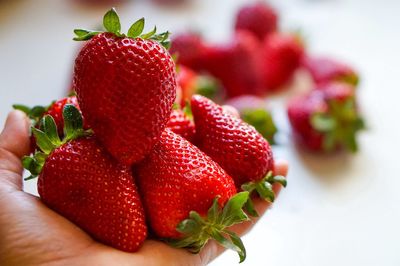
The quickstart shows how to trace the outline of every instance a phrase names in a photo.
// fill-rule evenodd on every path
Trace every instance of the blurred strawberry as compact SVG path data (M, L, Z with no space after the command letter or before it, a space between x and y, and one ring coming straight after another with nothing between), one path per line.
M294 73L300 65L302 57L303 57L304 49L299 38L294 35L278 33L275 33L266 38L263 45L263 51L262 55L263 65L263 76L265 88L269 92L274 91L286 84L292 79Z
M322 90L313 90L307 94L294 99L289 103L288 110L289 119L295 136L299 142L312 151L318 151L331 152L341 148L345 148L353 152L357 151L356 133L365 127L357 109L354 91L351 86L337 83Z
M218 83L218 81L211 76L204 74L200 74L195 72L189 68L182 65L180 65L177 70L177 82L181 89L181 100L177 103L180 103L183 108L186 104L186 102L190 101L192 95L199 94L215 100L217 98L222 98L222 89Z
M277 129L273 120L272 114L268 108L265 100L257 96L251 95L243 95L228 100L224 104L235 107L238 110L243 121L255 127L256 130L271 144L275 143L274 139Z
M309 71L316 84L326 83L332 81L339 81L347 83L356 87L359 82L359 77L355 70L350 67L344 63L339 62L331 58L325 57L317 57L305 56L302 63L305 68Z
M171 46L169 50L170 53L177 56L177 63L181 64L196 70L203 68L203 62L202 64L205 49L205 45L201 37L195 33L190 32L177 35L174 36L171 41Z
M219 79L225 90L228 97L232 97L247 94L259 94L262 90L262 82L260 68L260 54L258 53L260 44L256 37L249 32L245 31L236 32L233 40L227 44L219 45L209 46L205 54L205 59L206 63L205 70L214 76Z
M269 34L276 31L278 26L278 16L276 11L270 6L266 3L261 1L256 3L252 3L242 7L237 14L236 18L235 29L238 30L247 30L251 32L261 41Z

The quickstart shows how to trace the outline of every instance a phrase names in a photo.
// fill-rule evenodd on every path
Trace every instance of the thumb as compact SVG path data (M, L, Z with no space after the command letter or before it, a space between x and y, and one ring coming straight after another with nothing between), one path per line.
M28 119L24 113L20 111L12 111L8 116L3 130L0 136L0 186L9 185L17 189L22 189L22 170L21 157L25 155L29 152L29 128L30 124Z

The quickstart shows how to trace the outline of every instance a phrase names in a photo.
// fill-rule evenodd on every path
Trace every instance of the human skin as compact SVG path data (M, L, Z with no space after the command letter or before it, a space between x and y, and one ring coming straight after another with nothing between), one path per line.
M211 240L199 254L192 254L183 249L175 249L162 242L154 240L146 240L138 252L134 253L127 253L104 245L94 240L77 226L44 205L39 198L23 191L21 157L29 152L29 121L25 114L19 111L14 111L9 114L3 131L0 135L0 265L6 266L11 265L100 265L177 265L181 266L192 265L206 265L225 250L215 242ZM243 236L258 220L253 218L251 221L232 227L232 231ZM275 165L275 174L286 176L288 168L287 162L277 161ZM256 209L261 216L268 208L270 204L260 199L254 199ZM281 188L280 184L274 184L274 191L278 194Z

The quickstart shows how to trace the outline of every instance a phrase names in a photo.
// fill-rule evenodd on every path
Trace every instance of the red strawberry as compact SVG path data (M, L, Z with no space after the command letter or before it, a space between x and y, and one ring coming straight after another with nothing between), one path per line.
M208 99L198 95L192 96L191 106L196 128L196 142L199 148L207 154L232 176L237 187L243 187L251 191L254 189L265 199L273 201L274 197L271 184L273 182L282 182L285 186L285 180L280 177L273 177L272 174L274 164L272 151L268 142L251 126L226 111L220 106Z
M295 136L299 142L309 149L315 151L320 151L331 152L343 147L353 152L357 151L356 133L363 128L363 122L358 112L355 100L354 92L351 86L336 83L326 87L322 90L313 90L307 94L292 100L288 106L288 115Z
M178 63L196 70L203 68L203 63L204 51L206 46L199 34L189 32L184 34L176 35L172 40L171 44L170 53L174 55L176 54Z
M54 103L50 105L44 115L51 115L53 118L57 126L59 135L63 136L64 121L62 115L63 109L66 104L71 104L75 106L78 110L80 110L76 96L70 96L54 102ZM89 127L84 125L84 129Z
M224 103L234 107L238 110L243 121L255 127L255 128L270 144L275 144L274 137L277 132L277 128L275 125L270 109L269 109L265 100L259 97L252 95L243 95L228 100Z
M180 87L182 91L181 99L180 104L183 108L188 100L189 102L193 94L199 94L205 96L209 98L222 98L221 88L218 83L215 79L208 75L203 74L199 74L195 72L189 68L182 65L179 65L177 73L177 82Z
M225 228L248 219L242 208L248 199L248 192L237 194L233 180L218 164L192 144L180 136L166 129L150 155L137 166L138 179L140 190L151 227L158 237L169 239L172 245L178 247L186 247L197 254L209 239L213 238L227 248L237 250L242 262L246 255L244 247L239 237Z
M108 32L103 33L75 30L77 36L74 40L90 40L81 50L75 62L74 77L74 86L83 115L91 126L99 140L112 155L124 164L130 165L143 159L152 149L165 127L169 119L176 93L175 67L172 59L168 52L161 44L166 44L167 33L154 36L154 31L146 34L141 34L144 26L144 19L139 20L132 25L127 35L120 33L119 17L113 8L105 15L103 23Z
M265 39L262 50L263 70L264 85L267 91L270 92L275 90L288 83L292 78L295 71L300 65L304 51L302 46L298 39L293 35L278 33L270 35Z
M316 84L320 84L327 83L334 81L339 81L347 83L351 85L356 86L359 82L359 77L357 73L350 66L327 57L314 57L306 56L303 61L303 65L310 73Z
M232 97L245 94L259 94L262 89L262 78L260 70L260 60L258 51L260 44L253 34L242 31L241 32L237 32L232 42L222 45L211 46L207 48L205 57L206 65L205 70L221 81L221 83L225 89L228 97Z
M64 108L63 114L66 134L63 140L58 137L56 125L53 118L47 114L42 120L44 131L31 127L41 151L30 157L24 157L23 162L24 167L31 171L32 177L39 174L38 191L42 201L49 207L77 225L93 237L103 243L128 252L135 252L147 237L147 231L144 214L139 195L136 188L131 171L128 167L121 165L109 155L93 136L88 136L89 133L82 128L82 118L79 111L72 105L68 104Z
M236 17L235 30L247 30L251 32L257 36L261 41L267 36L271 33L277 31L278 23L278 16L275 10L270 6L266 3L262 2L255 3L249 4L240 9Z
M170 119L168 123L167 124L167 128L168 128L173 132L181 136L191 142L193 141L193 139L195 132L195 127L193 122L184 111L179 109L176 109L172 111Z
M177 247L187 247L194 252L199 252L210 238L214 238L226 247L235 249L243 261L245 254L244 248L237 236L224 228L248 219L241 209L248 198L248 192L240 193L235 196L236 191L234 183L230 176L216 163L196 147L178 135L166 129L150 155L137 166L138 180L140 190L151 227L158 237L170 239L172 244ZM227 235L231 240L225 239ZM224 206L223 210L219 209Z
M36 106L32 108L22 105L14 105L13 107L26 113L28 117L32 120L32 126L33 126L39 129L41 127L40 122L44 115L51 115L55 121L58 131L59 136L63 136L64 121L62 115L62 110L66 104L71 104L75 106L79 111L79 106L77 101L76 96L71 96L69 97L63 98L52 103L47 107L40 106ZM35 139L33 135L31 135L31 154L35 151L37 147ZM84 128L86 129L90 128L84 124Z

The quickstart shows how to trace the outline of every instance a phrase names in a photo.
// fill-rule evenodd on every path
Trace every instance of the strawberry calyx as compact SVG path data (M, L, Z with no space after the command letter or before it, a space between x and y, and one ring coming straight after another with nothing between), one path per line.
M50 107L56 102L54 101L48 106L36 106L32 107L32 108L25 105L19 104L15 104L11 106L16 110L18 110L24 112L28 117L31 121L33 125L34 125L38 124L40 120L49 108Z
M354 72L344 75L338 76L335 80L339 82L343 82L347 84L352 85L354 87L358 86L359 82L360 84L360 79L358 75L355 73Z
M252 108L250 109L244 109L241 113L241 118L247 123L251 125L271 144L275 144L274 137L278 130L275 124L271 113L263 108Z
M198 75L195 82L195 93L206 97L212 99L216 97L218 93L220 85L217 80L206 75Z
M193 253L198 253L206 244L212 238L225 248L233 250L237 252L240 258L240 262L244 261L246 257L246 250L239 236L227 229L229 227L235 224L250 220L249 218L243 210L243 207L249 198L249 192L240 192L229 199L223 208L219 206L218 201L219 197L215 198L212 205L208 211L207 216L203 217L195 211L191 211L188 219L183 220L177 227L176 230L184 236L180 239L176 240L166 239L167 242L174 247L181 248L186 248Z
M162 33L156 34L157 30L156 26L150 31L146 33L143 33L144 28L145 24L145 19L141 18L132 24L128 30L127 34L121 33L121 25L120 20L115 8L112 8L108 11L107 11L103 18L103 26L105 29L105 31L95 31L83 29L75 29L74 32L76 36L72 40L79 41L84 41L89 40L95 36L101 33L106 32L112 33L119 37L124 38L135 38L148 39L153 40L158 42L167 49L170 47L170 43L169 38L170 33L167 31Z
M356 152L358 148L356 137L357 132L365 128L365 123L358 113L353 96L344 101L330 100L328 102L328 111L324 112L317 112L312 115L310 119L312 127L317 131L323 134L322 149L327 152L334 150L339 146L344 147L352 152Z
M60 139L55 121L51 115L46 115L40 120L41 126L41 130L33 126L32 125L31 130L36 140L36 143L40 150L36 151L34 155L22 157L22 163L24 167L32 174L24 180L29 180L37 177L40 173L47 157L57 148L72 140L85 136L92 135L92 130L83 130L83 119L79 110L73 104L66 104L63 109L64 129L64 135L63 139Z
M287 181L285 177L280 175L273 175L273 171L269 171L264 178L257 181L251 181L246 183L241 186L242 190L247 191L251 194L251 193L256 192L260 197L269 202L274 202L275 198L275 194L273 190L273 184L278 183L285 187L287 186ZM251 202L246 203L246 211L248 211L250 215L255 216L259 216L255 212Z

